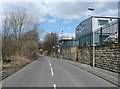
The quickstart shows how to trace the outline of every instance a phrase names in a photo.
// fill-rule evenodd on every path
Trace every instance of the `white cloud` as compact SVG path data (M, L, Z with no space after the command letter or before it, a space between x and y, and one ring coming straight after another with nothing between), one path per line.
M41 17L40 20L41 23L46 22L46 19L43 17Z
M103 16L117 16L118 14L118 12L117 3L113 3L116 1L109 3L108 2L108 0L99 0L94 2L94 0L90 0L93 2L87 1L86 3L86 0L82 2L82 1L78 0L76 3L75 0L71 1L72 2L65 0L61 0L57 1L53 0L45 1L47 0L29 0L29 2L26 0L18 0L18 3L17 0L11 0L7 3L4 2L5 0L2 2L4 3L0 3L0 13L6 12L10 12L12 10L23 9L25 8L30 14L34 16L38 16L40 19L42 24L42 22L54 23L58 21L56 20L61 20L64 22L62 23L68 24L72 21L75 20L79 20L80 22L81 18L83 20L87 18L90 13L88 11L88 7L91 7L95 9L94 14L94 15ZM71 37L75 37L75 33L64 33L64 36ZM2 20L2 18L5 16L2 14L0 14L0 24ZM53 18L52 19L50 18L48 19L45 17L49 16ZM72 27L68 27L68 30L72 29L70 28ZM109 1L109 2L112 1L112 0ZM51 1L53 2L48 2ZM60 37L62 36L61 34ZM8 2L9 0L7 0ZM68 32L67 30L66 32ZM30 2L31 1L33 2ZM101 2L98 2L99 1Z
M88 2L90 3L82 2L58 2L60 3L56 2L47 2L43 0L40 1L42 2L36 2L38 3L34 2L18 3L13 2L15 3L3 3L3 7L1 7L7 11L15 10L18 9L22 9L26 8L31 14L38 15L42 18L43 18L48 15L53 17L54 20L50 20L50 22L55 22L55 20L60 19L61 19L66 23L68 23L72 21L72 20L81 19L83 17L87 17L89 15L88 11L88 7L92 7L91 6L95 9L94 14L99 14L103 15L103 14L107 16L108 14L110 15L116 15L117 13L117 3L116 4L112 2L112 3L95 2ZM116 11L114 14L112 12L112 11ZM1 13L1 9L0 7L0 11ZM109 13L104 13L107 12Z
M49 3L45 2L43 6L46 12L46 16L47 14L53 17L54 18L61 19L65 22L63 23L68 23L72 21L73 20L78 20L84 17L87 17L89 15L88 11L88 7L92 7L91 6L95 9L94 13L95 15L98 14L103 16L107 16L108 14L112 16L117 16L117 8L118 10L117 5L117 3L112 3L114 2L110 3L96 2L91 2L87 3L83 2L74 2L70 3L72 2L69 2L65 3L67 2L55 3L57 2L53 3ZM115 13L113 12L112 14L112 11L116 11ZM45 8L45 7L49 7L50 8ZM104 13L107 12L109 13Z
M48 23L55 23L56 21L56 19L52 19L48 20Z
M1 0L0 2L41 2L39 1L44 2L118 2L120 0Z
M25 8L30 14L36 16L34 15L38 16L41 20L41 22L55 23L58 20L62 20L65 24L69 24L71 21L75 20L86 19L90 13L88 11L88 7L93 7L95 9L94 14L94 15L105 16L117 16L118 14L118 12L117 3L113 3L112 1L111 3L105 2L107 3L103 2L86 2L88 3L84 2L51 2L51 3L44 0L38 1L40 0L34 0L34 2L24 2L20 1L23 3L18 2L20 3L15 2L7 3L1 3L0 6L2 6L2 8L0 8L0 13L4 12L4 11L6 12L10 12L12 10L23 9ZM48 19L48 21L46 20L46 16L48 15L52 17L52 19ZM3 16L1 15L0 15L1 18ZM26 1L28 0L23 0ZM108 0L103 0L106 1Z

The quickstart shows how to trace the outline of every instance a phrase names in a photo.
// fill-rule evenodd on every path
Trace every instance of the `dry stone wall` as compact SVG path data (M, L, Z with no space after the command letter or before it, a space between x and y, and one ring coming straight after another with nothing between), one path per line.
M120 62L120 45L116 44L107 44L103 45L97 46L95 48L95 65L96 67L111 71L116 72L120 72L119 64ZM76 60L80 62L81 63L87 64L92 66L93 52L93 48L88 46L84 46L84 47L75 48L71 48L63 49L62 52L62 57L66 59L76 61Z

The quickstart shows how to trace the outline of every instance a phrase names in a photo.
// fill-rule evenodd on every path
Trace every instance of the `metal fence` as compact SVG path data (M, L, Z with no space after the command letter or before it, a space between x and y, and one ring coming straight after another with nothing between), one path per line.
M83 36L81 36L77 39L74 39L67 41L64 43L62 45L63 48L68 48L77 46L81 47L82 46L88 46L97 45L95 46L100 45L113 42L116 43L118 43L118 20L116 20L108 24L103 27L101 27L95 30L93 34L93 32L87 34Z
M67 41L63 43L62 42L62 47L65 48L76 47L78 45L78 41L77 43L76 39L72 39Z
M114 43L112 42L117 43L118 43L118 20L116 20L107 25L103 27L101 27L94 32L95 36L94 35L95 39L95 44L97 45L101 45L107 43L112 43L110 42Z
M111 42L118 42L118 20L116 20L107 25L103 27L101 27L95 30L94 33L92 32L83 36L81 36L77 39L79 42L79 46L87 46L85 45L92 46L93 44L93 39L95 44L96 45L100 45Z

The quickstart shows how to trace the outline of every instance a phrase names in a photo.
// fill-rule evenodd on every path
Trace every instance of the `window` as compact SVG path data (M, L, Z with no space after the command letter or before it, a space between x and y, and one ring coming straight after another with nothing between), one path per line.
M102 25L107 25L108 24L108 20L98 20L98 25L102 26L100 25L104 26Z
M82 31L86 30L85 29L85 25L82 25Z

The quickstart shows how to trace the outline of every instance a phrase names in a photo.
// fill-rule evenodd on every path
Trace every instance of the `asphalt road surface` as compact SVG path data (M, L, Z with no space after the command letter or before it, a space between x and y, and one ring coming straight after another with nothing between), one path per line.
M14 74L10 76L2 81L3 87L55 87L53 88L60 87L116 87L116 86L107 81L96 76L88 72L77 67L73 65L68 63L61 59L54 59L56 58L41 56L39 59L28 65L24 68L20 70Z

